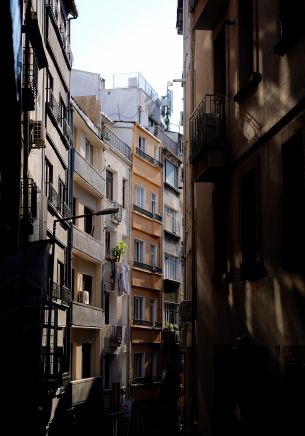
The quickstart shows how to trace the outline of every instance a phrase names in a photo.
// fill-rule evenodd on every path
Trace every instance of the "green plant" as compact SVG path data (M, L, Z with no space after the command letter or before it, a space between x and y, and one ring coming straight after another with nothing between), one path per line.
M113 259L115 262L119 262L125 253L127 249L127 243L124 241L118 241L116 245L113 247L112 252Z
M166 322L165 323L165 328L171 331L174 331L178 329L178 326L175 324L168 321Z

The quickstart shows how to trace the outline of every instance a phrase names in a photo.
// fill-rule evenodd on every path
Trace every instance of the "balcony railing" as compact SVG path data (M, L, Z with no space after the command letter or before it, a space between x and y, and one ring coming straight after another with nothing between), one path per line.
M59 303L64 306L69 307L71 302L71 290L65 286L59 284L55 282L50 282L49 291L49 300L55 302L55 303Z
M37 217L37 187L33 179L29 178L27 179L28 209L28 219L33 223ZM20 212L20 218L24 218L25 213L24 212L24 199L26 186L25 188L24 183L24 179L21 179L21 200L20 205L21 203Z
M154 166L162 168L162 163L154 158L147 154L137 147L136 150L137 153L140 157L154 165Z
M199 153L205 149L221 147L225 145L225 104L226 100L224 95L205 95L203 99L190 117L190 129L191 151L191 158L194 159Z
M140 268L148 271L160 273L162 272L162 269L159 267L148 264L143 263L138 261L134 261L134 267Z
M74 149L75 157L75 167L74 169L76 173L90 185L100 194L104 196L105 194L105 180L97 170L80 154L78 150Z
M125 157L129 160L131 160L131 148L125 143L113 132L105 125L103 125L101 133L101 136L103 141L108 143L112 146Z
M161 142L163 146L164 147L171 151L174 155L180 159L182 159L182 155L180 147L180 140L179 143L175 142L171 137L166 134L158 125L152 127L148 127L148 130L156 136Z
M159 215L155 213L153 213L136 205L134 205L134 210L148 217L159 221L162 222L162 216Z
M51 206L60 213L63 217L67 218L71 215L71 211L67 204L63 201L61 199L59 195L52 184L52 183L49 182L48 193L48 201Z

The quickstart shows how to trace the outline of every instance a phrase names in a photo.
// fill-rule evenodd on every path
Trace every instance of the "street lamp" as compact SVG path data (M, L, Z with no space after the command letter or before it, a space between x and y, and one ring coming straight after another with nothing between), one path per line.
M85 214L77 215L72 215L67 217L56 219L53 222L52 244L51 263L51 273L50 275L51 281L49 293L48 324L47 336L46 369L46 374L48 380L51 372L51 336L52 316L52 312L51 308L52 302L52 296L51 294L53 287L54 265L55 257L56 228L57 223L61 223L69 221L80 218L85 218L91 216L98 216L118 213L120 209L118 208L108 208L98 211ZM55 316L54 318L54 325L55 323Z

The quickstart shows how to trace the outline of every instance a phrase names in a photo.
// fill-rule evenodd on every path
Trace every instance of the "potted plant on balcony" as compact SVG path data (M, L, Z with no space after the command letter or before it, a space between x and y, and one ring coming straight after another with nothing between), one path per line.
M112 258L114 262L120 262L120 261L122 257L125 253L127 249L127 244L126 242L121 240L122 241L118 241L116 245L113 247L112 252Z

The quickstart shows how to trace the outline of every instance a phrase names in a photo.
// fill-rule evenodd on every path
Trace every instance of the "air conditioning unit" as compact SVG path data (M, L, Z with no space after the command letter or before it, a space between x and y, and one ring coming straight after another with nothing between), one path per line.
M42 121L40 121L34 120L36 121L32 121L31 142L31 149L36 149L45 148L45 128Z
M190 322L192 319L192 302L189 300L183 300L180 304L180 312L181 320L184 322Z
M89 292L84 290L78 292L78 302L85 304L89 304Z

